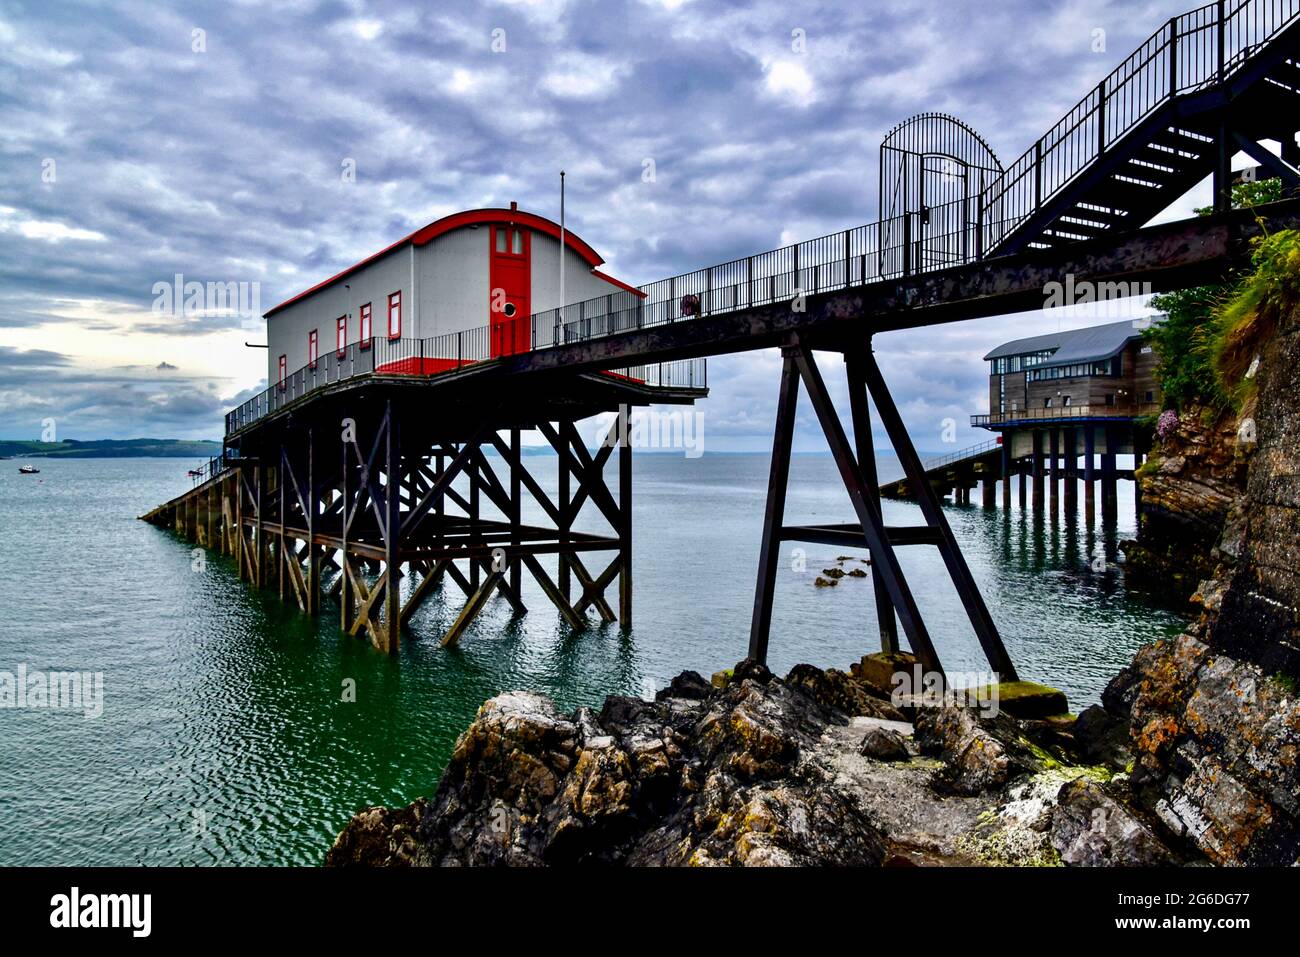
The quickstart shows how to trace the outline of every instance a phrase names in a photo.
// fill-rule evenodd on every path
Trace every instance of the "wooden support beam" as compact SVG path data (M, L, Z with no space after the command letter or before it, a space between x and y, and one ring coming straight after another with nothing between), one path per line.
M384 534L386 583L382 637L384 643L382 649L393 655L399 650L401 610L400 593L401 572L400 567L400 553L404 527L400 510L401 481L400 458L401 453L399 419L393 412L391 399L386 406L387 427L386 431L385 472L386 477Z
M944 681L942 666L880 518L869 507L865 481L849 446L835 407L811 353L806 349L796 349L791 359L806 389L864 533L874 566L879 567L889 590L889 595L912 649L928 670ZM934 494L918 459L910 461L899 447L881 392L876 388L874 363L868 355L861 367L867 384L906 471L915 497L934 501ZM785 448L784 454L788 474L789 449Z
M582 561L575 552L561 557L571 566L583 593L573 607L580 615L589 607L594 607L603 620L608 623L616 621L617 617L603 595L621 569L621 558L616 556L599 576L593 578Z
M442 647L453 647L457 645L464 633L482 609L492 591L503 578L503 572L493 570L469 599L453 624L441 641Z
M1048 464L1049 474L1049 507L1054 521L1059 514L1060 482L1060 463L1059 430L1054 427L1049 430L1049 460Z
M1072 522L1077 518L1078 506L1078 440L1076 428L1065 428L1063 432L1064 480L1063 498L1065 513Z
M575 631L583 631L587 626L587 621L573 607L555 584L535 557L531 555L525 555L522 560L549 599L553 602L564 618Z
M1088 527L1092 527L1095 520L1096 489L1095 482L1095 457L1096 453L1095 442L1095 426L1089 425L1086 429L1084 435L1084 448L1085 460L1084 467L1085 519Z
M316 468L314 435L316 431L309 427L307 431L306 496L304 504L306 511L307 543L307 574L304 582L306 614L315 617L319 612L321 571L319 557L319 550L315 543L320 493L317 483L319 479Z
M1043 432L1038 429L1032 429L1032 479L1033 507L1036 512L1041 512L1045 509L1044 494L1044 467Z
M1004 511L1010 511L1012 506L1012 499L1013 463L1009 437L1003 434L1000 450L1000 470L1002 482L1002 507Z
M401 611L401 623L405 625L426 599L436 588L441 582L444 576L448 561L434 562L431 567L427 565L423 565L423 577L410 596Z

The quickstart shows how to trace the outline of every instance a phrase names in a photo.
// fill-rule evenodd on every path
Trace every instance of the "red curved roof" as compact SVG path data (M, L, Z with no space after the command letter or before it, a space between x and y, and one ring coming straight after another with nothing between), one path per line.
M424 246L439 236L460 228L486 224L521 225L534 231L548 234L558 240L560 236L560 224L539 215L511 208L484 208L454 213L429 224L352 266L274 306L264 314L266 318L303 299L346 278L366 266L410 244ZM594 270L605 261L586 242L565 228L565 246L577 254ZM640 291L602 273L601 278L642 295Z

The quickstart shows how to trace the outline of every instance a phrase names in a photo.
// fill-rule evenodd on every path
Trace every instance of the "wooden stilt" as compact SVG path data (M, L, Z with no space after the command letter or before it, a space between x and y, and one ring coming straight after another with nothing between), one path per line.
M385 601L382 633L383 645L381 649L391 654L398 653L400 642L401 606L400 597L400 547L403 529L400 507L401 488L399 423L389 400L385 412L386 434L385 463L386 481L384 531L383 539L385 559Z
M1085 457L1083 478L1085 498L1085 520L1088 526L1092 527L1095 521L1096 488L1095 483L1095 427L1089 424L1084 431L1084 453Z
M1045 509L1044 494L1044 464L1043 435L1041 431L1035 428L1032 432L1032 479L1033 507L1036 512L1041 512Z

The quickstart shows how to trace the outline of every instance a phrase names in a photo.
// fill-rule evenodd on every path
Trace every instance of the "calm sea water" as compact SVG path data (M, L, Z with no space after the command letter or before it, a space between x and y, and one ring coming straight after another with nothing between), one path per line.
M212 556L196 571L190 545L135 518L186 488L186 462L175 460L44 460L40 476L18 476L15 461L0 468L0 669L103 671L105 703L102 717L44 709L0 709L0 864L316 864L352 811L366 804L400 805L432 792L456 738L485 697L521 687L549 693L564 707L599 703L607 693L645 694L687 667L708 675L745 655L767 473L767 456L639 456L636 460L635 541L636 625L629 633L609 625L573 635L525 575L528 616L513 621L504 602L495 598L458 650L442 650L436 641L460 608L455 594L426 603L401 654L391 659L338 632L334 607L314 623L237 581L233 563ZM1116 539L1132 534L1132 498L1124 498L1118 530L1096 535L1073 523L1060 530L1021 513L950 507L947 513L1021 674L1065 689L1075 711L1095 701L1106 680L1144 643L1177 630L1181 621L1156 599L1128 594L1113 563ZM843 668L874 647L877 632L868 580L846 580L835 589L814 589L813 576L843 550L806 545L807 572L795 573L788 553L778 588L770 662L780 674L799 661ZM910 548L902 558L946 666L952 672L986 668L935 548ZM828 456L799 456L792 467L789 521L847 522L853 513ZM888 524L918 523L920 511L907 503L885 503ZM548 488L554 487L554 459L530 460ZM356 681L356 702L342 701L345 679ZM881 460L881 476L899 472L895 463Z

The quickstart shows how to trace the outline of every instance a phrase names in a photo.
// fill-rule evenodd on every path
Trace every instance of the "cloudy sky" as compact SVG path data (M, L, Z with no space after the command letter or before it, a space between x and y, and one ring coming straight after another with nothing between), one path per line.
M732 4L715 0L534 0L401 4L296 0L231 0L222 4L0 2L0 438L33 438L54 418L60 438L221 436L223 412L264 385L265 353L243 343L263 340L261 322L211 316L183 319L153 313L153 284L173 278L259 283L263 310L441 215L465 208L509 204L558 218L558 169L568 170L568 220L624 280L641 283L875 220L878 143L895 123L919 111L950 111L979 129L1007 164L1170 16L1188 9L1188 0L782 2ZM1085 314L1027 315L882 336L877 351L920 449L937 450L943 421L986 411L985 351L1005 339L1100 321ZM712 396L704 405L708 448L720 450L769 448L778 356L756 353L710 361ZM988 437L961 428L959 444ZM1171 217L1205 202L1193 195Z

